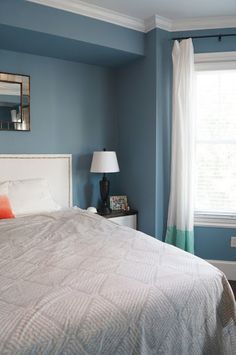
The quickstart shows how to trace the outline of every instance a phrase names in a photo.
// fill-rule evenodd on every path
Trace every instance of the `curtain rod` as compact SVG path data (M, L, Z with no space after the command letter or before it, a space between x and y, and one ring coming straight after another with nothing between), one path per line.
M172 38L172 40L182 40L190 38L195 39L213 38L218 38L218 41L221 41L222 39L222 37L231 37L236 36L236 33L233 33L229 34L220 34L208 35L192 36L184 37L180 37Z

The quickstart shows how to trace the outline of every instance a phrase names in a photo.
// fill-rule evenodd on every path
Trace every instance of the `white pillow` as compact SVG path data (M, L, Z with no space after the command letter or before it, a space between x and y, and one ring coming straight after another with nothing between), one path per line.
M7 181L5 182L0 183L0 195L7 195L8 197L8 188L9 182Z
M44 212L50 212L55 211L60 209L60 207L53 199L50 193L47 181L44 179L28 179L24 180L7 181L0 183L0 194L7 194L9 198L12 207L13 213L17 216L21 215L34 214Z

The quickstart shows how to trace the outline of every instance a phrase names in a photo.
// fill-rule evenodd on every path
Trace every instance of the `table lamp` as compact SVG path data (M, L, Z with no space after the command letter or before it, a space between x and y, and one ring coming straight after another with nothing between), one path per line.
M103 173L103 177L100 181L100 191L102 203L101 208L99 211L101 215L106 215L111 213L108 202L109 190L110 183L106 176L106 173L112 173L119 172L119 167L117 159L116 152L112 151L106 151L106 149L102 150L104 151L94 151L93 155L90 172L95 173Z

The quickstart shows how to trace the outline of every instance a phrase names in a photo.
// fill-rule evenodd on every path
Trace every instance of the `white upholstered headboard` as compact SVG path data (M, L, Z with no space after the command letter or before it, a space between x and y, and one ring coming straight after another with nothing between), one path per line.
M43 178L47 179L51 193L55 201L63 207L72 207L72 180L71 161L72 159L71 154L28 154L12 155L0 154L0 181L11 180L15 180L35 178Z

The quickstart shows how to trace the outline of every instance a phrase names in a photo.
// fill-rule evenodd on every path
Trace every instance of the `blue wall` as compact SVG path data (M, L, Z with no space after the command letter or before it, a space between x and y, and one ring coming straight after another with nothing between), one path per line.
M120 65L144 55L144 34L140 32L132 30L115 25L76 14L21 0L0 0L0 48L33 54L41 55L63 59L110 66Z
M222 41L219 41L218 38L213 38L195 39L193 40L194 46L194 52L197 53L223 52L226 51L235 51L236 49L236 37L222 37ZM224 29L204 30L193 31L173 32L171 38L180 37L186 37L197 36L201 35L226 34L235 33L236 29L236 28L232 28L228 29Z
M116 90L118 119L119 127L119 147L118 149L120 161L120 184L124 193L128 195L129 202L131 206L137 208L139 212L139 229L151 235L155 235L155 173L156 166L155 151L156 115L156 63L155 30L146 35L146 57L138 60L131 64L121 68L116 73L117 85Z
M170 90L170 57L165 54L170 52L171 41L169 39L169 33L161 30L153 30L146 35L145 41L145 53L146 57L135 61L135 63L129 65L121 68L116 72L117 84L117 102L119 129L119 150L121 170L120 177L120 182L123 189L127 194L130 202L139 212L139 229L151 235L161 239L162 238L166 212L166 202L165 197L168 187L168 179L163 173L169 168L168 155L170 104L169 100Z
M73 153L73 161L74 203L78 203L82 207L97 203L97 199L99 195L97 190L99 175L89 173L92 151L105 148L112 149L117 149L117 122L114 101L114 83L112 70L96 66L76 63L55 59L7 51L0 50L0 71L30 75L31 79L31 132L10 132L0 131L0 153ZM115 183L111 184L115 193Z
M0 23L4 25L40 33L48 34L79 41L86 43L103 47L111 48L140 55L143 55L144 45L144 36L142 32L132 30L106 22L87 17L70 12L25 1L26 0L1 0L0 5Z
M171 35L170 33L156 28L156 87L157 92L156 97L156 167L156 211L155 215L156 221L156 232L155 236L164 240L166 226L168 207L168 201L170 178L170 150L171 128L171 112L172 90L171 79L172 81L172 71L171 50L172 46Z

